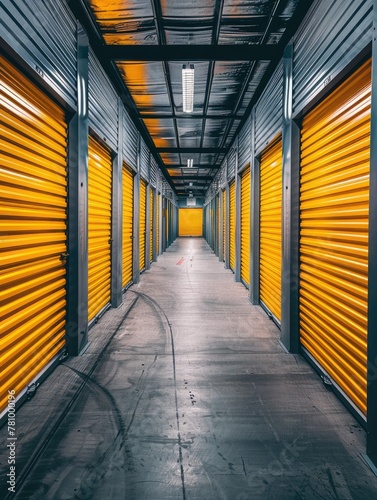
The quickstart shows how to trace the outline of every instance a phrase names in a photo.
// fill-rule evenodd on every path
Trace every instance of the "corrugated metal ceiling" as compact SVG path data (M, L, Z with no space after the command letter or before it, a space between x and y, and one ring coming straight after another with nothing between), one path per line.
M139 129L150 136L153 153L173 181L178 195L186 196L189 190L198 196L203 194L218 170L229 148L261 90L267 75L271 74L282 54L282 50L311 4L312 0L192 0L188 2L172 0L81 0L83 25L94 23L101 36L103 50L102 57L115 65L133 102L133 110ZM195 65L195 85L194 110L192 114L183 113L181 72L183 63ZM193 168L187 169L187 158L193 158Z

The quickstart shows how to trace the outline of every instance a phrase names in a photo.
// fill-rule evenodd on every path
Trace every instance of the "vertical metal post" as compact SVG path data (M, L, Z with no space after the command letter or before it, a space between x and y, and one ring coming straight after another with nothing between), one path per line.
M251 237L250 256L250 284L249 299L252 305L259 304L260 286L259 274L260 270L260 192L260 162L255 153L255 108L253 108L251 116L251 153L250 164L251 186L251 192L250 233Z
M150 232L152 228L151 229L150 222L150 207L151 187L149 183L147 187L146 198L146 228L145 249L145 270L149 270L150 268Z
M236 200L235 223L235 281L240 282L241 280L241 216L241 187L240 176L238 172L239 165L238 150L239 152L238 142L239 138L237 136L236 154L235 177L235 190Z
M67 347L70 355L78 355L88 343L88 207L88 37L78 22L77 32L77 111L69 123L68 167L68 231L67 246L69 257L67 263Z
M372 51L372 89L371 108L370 179L369 224L369 256L368 279L368 332L367 355L367 453L369 458L377 468L377 338L376 334L377 328L377 215L377 126L377 0L373 1L373 28Z
M282 298L281 321L281 342L290 352L297 353L299 348L299 198L300 150L300 130L297 124L292 120L293 80L292 72L293 64L293 45L288 45L284 51L283 62L283 131L282 135L283 151L282 236Z
M134 177L134 200L133 229L134 227L133 236L134 236L133 243L133 282L137 284L140 280L140 213L140 134L138 137L137 162L137 173Z
M111 303L112 307L118 307L122 302L122 176L123 154L123 107L121 99L118 98L118 149L117 154L113 160L112 179L112 235L111 258Z

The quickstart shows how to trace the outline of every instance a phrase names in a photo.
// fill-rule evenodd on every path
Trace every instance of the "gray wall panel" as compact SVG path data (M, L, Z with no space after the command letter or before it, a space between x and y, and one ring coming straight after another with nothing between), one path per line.
M228 154L227 159L227 179L230 180L234 178L235 177L236 161L236 149L233 147Z
M239 135L239 150L238 155L239 153L238 166L240 170L247 165L250 161L251 147L250 137L251 121L249 116L246 121Z
M283 65L281 59L273 75L255 107L255 154L259 154L276 136L282 130L283 112L282 108L283 96Z
M123 154L124 158L128 165L136 170L137 168L137 161L138 139L138 132L130 117L127 112L124 112L123 127L124 127L123 134Z
M19 55L29 66L33 68L65 102L75 109L77 101L76 89L77 73L77 41L76 36L77 28L76 21L70 12L64 0L57 0L53 2L42 0L11 0L0 3L0 16L1 36Z
M372 0L319 0L313 6L296 35L294 41L293 72L293 112L294 116L305 108L321 90L343 70L360 52L372 40Z
M118 99L117 94L110 81L91 48L89 50L89 126L116 152L118 145Z
M150 153L148 148L143 140L141 138L141 146L140 167L140 172L142 177L149 182L149 169Z

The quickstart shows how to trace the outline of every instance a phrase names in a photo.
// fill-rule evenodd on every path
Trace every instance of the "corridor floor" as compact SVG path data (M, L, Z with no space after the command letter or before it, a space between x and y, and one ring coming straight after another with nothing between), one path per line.
M151 500L233 500L278 499L372 500L377 498L377 479L362 460L365 449L365 432L330 391L326 390L318 376L300 356L288 354L280 346L278 329L259 306L250 306L244 285L237 283L201 237L177 240L126 293L121 308L109 310L89 332L89 347L82 356L64 360L39 388L35 397L17 411L17 469L16 492L0 497L36 500L100 499ZM6 447L0 456L2 466L6 465ZM6 431L2 427L0 436L6 444Z

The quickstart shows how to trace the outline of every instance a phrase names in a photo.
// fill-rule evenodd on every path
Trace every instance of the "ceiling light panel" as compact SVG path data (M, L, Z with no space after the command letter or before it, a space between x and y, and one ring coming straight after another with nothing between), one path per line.
M182 65L182 108L184 113L192 113L194 110L194 99L195 77L195 72L193 64Z

